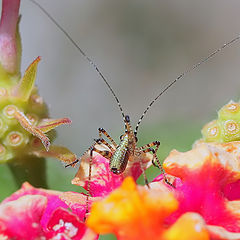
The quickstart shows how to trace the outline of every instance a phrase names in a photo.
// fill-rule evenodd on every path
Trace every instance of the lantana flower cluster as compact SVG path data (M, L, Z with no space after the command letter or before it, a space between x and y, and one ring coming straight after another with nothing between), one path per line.
M138 163L132 164L128 170L132 176L115 175L110 172L108 160L97 154L93 157L93 166L94 170L91 182L90 213L86 215L86 195L82 193L70 192L60 192L35 188L26 183L15 193L0 204L0 231L3 237L22 239L35 239L40 236L50 239L86 239L97 239L99 234L114 233L118 239L146 239L181 240L240 239L240 195L239 190L240 180L240 142L220 143L208 143L201 141L196 142L192 150L183 153L173 150L165 160L163 165L173 186L166 183L161 174L150 183L150 188L135 184L140 172L136 171ZM87 186L88 176L84 174L86 169L83 163L72 182L81 186ZM145 169L152 157L149 153L145 158ZM86 161L90 159L85 157Z

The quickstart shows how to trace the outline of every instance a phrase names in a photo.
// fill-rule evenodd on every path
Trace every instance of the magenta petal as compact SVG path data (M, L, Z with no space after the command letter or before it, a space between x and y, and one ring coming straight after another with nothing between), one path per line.
M78 216L80 220L84 221L85 216L86 212L86 195L73 192L63 192L60 197L62 201L66 203L73 213L77 215ZM89 197L89 204L90 206L95 199L96 201L96 198Z
M59 197L59 196L61 193L56 191L46 190L32 187L29 183L24 183L22 186L22 188L13 194L9 197L4 200L3 203L5 203L11 201L16 200L23 196L28 195L40 195L46 197L47 201L47 205L43 215L41 219L41 224L44 230L45 229L46 229L48 221L51 216L53 211L57 208L59 207L68 208L68 207Z
M240 198L240 190L239 192L240 186L240 180L237 181L232 183L231 183L225 186L223 190L224 194L227 199L232 201L233 200L239 200Z
M0 233L9 237L8 239L14 239L19 240L23 239L34 240L38 237L44 236L40 223L40 220L45 209L47 202L47 198L43 196L37 195L26 195L28 196L23 196L16 200L3 203L0 206Z
M45 211L43 215L41 220L41 224L44 230L47 228L47 225L52 214L56 209L60 207L63 208L68 208L68 207L63 201L62 202L58 196L48 196L48 203Z
M58 239L70 239L74 240L81 239L86 231L86 225L82 222L81 222L77 216L73 214L69 211L63 208L57 208L53 213L50 220L49 221L47 228L49 232L47 235L49 237L58 236Z
M116 188L120 186L123 179L124 178L122 174L120 175L116 175L110 172L109 165L109 160L97 154L93 158L92 172L90 188L91 195L94 197L102 197L107 195ZM75 177L72 181L72 183L83 187L87 190L88 178L89 164L88 157L85 161L85 158L81 163L81 165Z

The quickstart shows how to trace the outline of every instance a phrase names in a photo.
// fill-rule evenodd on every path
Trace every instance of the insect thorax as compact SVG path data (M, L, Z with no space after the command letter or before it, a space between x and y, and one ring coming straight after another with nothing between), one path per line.
M129 137L127 133L122 139L119 145L113 155L110 161L110 170L115 174L121 174L125 169L127 165L129 156L128 146L129 144Z

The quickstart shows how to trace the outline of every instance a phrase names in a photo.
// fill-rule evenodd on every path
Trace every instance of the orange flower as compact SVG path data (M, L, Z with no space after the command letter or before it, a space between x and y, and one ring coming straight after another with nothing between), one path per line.
M123 240L135 240L139 239L143 240L152 239L161 239L168 240L179 239L179 234L182 234L184 240L197 239L205 240L209 239L207 231L204 226L204 220L199 216L195 214L184 215L173 225L169 229L169 225L165 222L166 218L178 208L178 203L171 192L158 189L148 189L144 187L137 186L132 178L128 177L124 181L121 187L112 192L108 197L98 202L93 203L91 211L91 214L87 220L87 225L94 231L101 234L112 233L116 234L117 238ZM186 232L185 227L188 226L189 230Z

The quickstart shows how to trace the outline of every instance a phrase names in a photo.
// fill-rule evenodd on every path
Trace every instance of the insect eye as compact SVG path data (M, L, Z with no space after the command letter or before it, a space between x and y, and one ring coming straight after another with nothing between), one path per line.
M130 122L130 118L127 114L125 117L126 122Z

